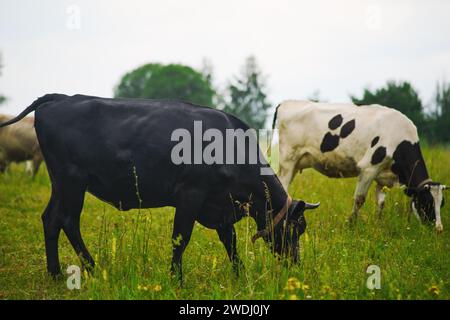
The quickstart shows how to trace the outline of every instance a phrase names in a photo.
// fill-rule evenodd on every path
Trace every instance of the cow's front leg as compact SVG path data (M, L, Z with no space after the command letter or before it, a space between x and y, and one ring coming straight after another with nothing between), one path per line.
M182 257L183 253L189 242L195 222L195 216L193 213L192 208L185 208L177 207L175 214L173 230L172 238L173 254L171 268L171 272L173 276L177 276L180 282L182 282Z
M280 155L285 158L280 158L279 163L280 166L278 175L279 179L283 186L287 193L288 189L288 188L294 177L296 172L296 162L297 161L284 159L287 157L282 154Z
M380 219L382 217L382 213L384 206L386 194L387 193L383 192L383 186L379 184L377 184L376 187L375 196L376 198L377 214Z
M238 275L241 269L243 269L243 264L238 255L237 251L236 238L236 234L235 229L233 225L228 225L217 228L217 232L221 241L225 247L230 260L232 263L233 271Z
M354 203L352 213L348 220L351 223L355 223L360 209L363 205L365 201L368 191L372 182L376 176L377 172L373 169L371 169L362 171L358 178L358 180L354 196Z

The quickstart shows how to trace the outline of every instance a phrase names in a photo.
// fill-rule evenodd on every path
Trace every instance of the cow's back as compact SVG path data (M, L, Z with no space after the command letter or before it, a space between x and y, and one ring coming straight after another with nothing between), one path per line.
M36 111L36 129L44 157L50 170L59 170L63 176L70 166L87 173L89 182L88 190L97 197L125 210L130 208L169 205L172 200L174 187L181 172L182 166L176 166L171 159L170 149L177 143L171 140L171 135L174 130L188 128L189 111L184 104L174 105L170 108L163 106L165 102L135 99L109 99L77 95L42 106ZM148 199L149 203L139 203L138 195L144 200ZM135 190L138 183L140 190Z
M201 121L203 133L208 129L217 129L225 136L225 129L238 129L247 130L248 126L237 118L217 110L181 102L172 101L128 99L110 99L82 96L74 96L38 107L36 111L36 130L49 171L58 170L53 176L65 175L76 167L75 171L86 172L89 192L121 209L174 205L178 193L199 188L206 191L214 197L209 203L218 203L219 199L229 201L231 192L235 195L234 199L242 200L237 193L242 192L247 200L249 195L256 192L251 187L256 179L261 180L259 165L242 165L232 164L202 165L176 164L171 157L174 146L180 142L171 138L175 130L184 130L192 134L194 131L194 121ZM199 136L192 135L191 139L202 139L202 131ZM258 188L262 188L263 184L258 182ZM137 194L142 199L140 204Z

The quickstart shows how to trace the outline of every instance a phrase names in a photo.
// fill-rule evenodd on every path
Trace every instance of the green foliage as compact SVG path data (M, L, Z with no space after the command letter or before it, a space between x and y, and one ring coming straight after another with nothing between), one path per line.
M0 104L4 103L6 101L6 97L0 94ZM0 57L0 77L1 75L1 70L3 66L1 60L1 54Z
M210 78L207 78L201 73L188 66L173 64L166 65L151 63L140 67L126 74L115 89L114 96L119 97L159 99L170 99L181 100L202 105L213 106L213 99L216 94L215 90L212 88Z
M240 75L236 77L228 86L229 99L225 103L223 110L236 116L245 122L251 127L257 129L263 128L268 114L268 109L272 106L267 100L266 87L265 82L254 57L250 56L247 60Z
M67 274L58 282L46 275L44 242L41 215L50 197L50 183L44 167L34 181L25 173L24 166L13 165L11 172L0 177L0 299L411 299L450 299L450 243L447 238L450 231L450 204L442 208L444 234L436 234L434 228L423 225L407 212L409 201L400 188L393 188L387 195L384 215L381 220L376 216L373 189L371 191L354 228L348 226L346 219L351 212L353 191L357 179L329 179L312 170L306 170L294 179L289 191L293 197L322 203L319 209L305 213L308 224L306 232L301 238L301 264L289 266L274 258L262 239L252 244L251 239L256 227L254 221L247 217L236 224L238 251L246 267L238 278L234 275L225 250L215 231L203 227L197 222L190 242L183 257L184 284L181 289L170 277L171 237L174 213L174 208L143 209L121 212L87 194L81 220L81 231L85 242L97 263L93 276L82 275L81 290L68 290L66 284ZM433 147L423 149L430 175L437 181L450 181L450 149ZM81 265L65 234L60 233L60 256L63 272L70 265ZM370 290L366 288L367 267L373 264L381 268L381 290Z
M418 129L420 136L433 143L450 143L450 84L445 82L437 83L433 104L434 110L430 113L425 113L423 105L416 91L409 82L400 82L388 81L386 85L373 91L365 88L361 99L351 95L352 102L358 105L378 104L390 107L398 110L412 120Z
M417 92L410 83L405 81L403 82L388 81L385 86L372 91L367 88L364 90L362 98L358 98L354 96L351 96L352 101L357 105L363 105L378 104L393 108L398 110L407 116L417 126L419 133L423 133L423 129L425 121L423 110L423 106Z
M428 131L430 138L431 142L442 142L448 144L450 143L450 84L443 82L439 83L439 81L436 85L436 90L434 98L434 105L435 109L432 113L427 120L428 127Z

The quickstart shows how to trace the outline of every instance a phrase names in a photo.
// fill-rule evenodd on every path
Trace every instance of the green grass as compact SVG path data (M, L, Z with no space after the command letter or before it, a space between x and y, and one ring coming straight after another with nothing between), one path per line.
M442 210L444 233L438 234L407 214L407 199L399 188L391 190L387 197L384 217L381 221L376 218L372 189L355 228L349 228L345 221L351 210L355 179L329 179L311 170L306 171L295 179L289 192L296 198L321 202L321 208L306 213L308 224L307 231L301 238L301 264L290 267L276 260L261 239L254 246L249 239L255 230L255 223L249 218L236 224L238 235L238 249L246 267L240 278L234 275L224 249L214 230L209 230L197 224L183 260L184 284L181 288L168 276L171 256L171 234L174 210L170 208L120 212L89 195L86 199L82 217L82 235L97 263L93 276L83 276L80 290L67 290L65 280L54 281L46 273L43 234L40 216L49 198L50 186L46 170L42 168L34 182L25 174L23 166L14 166L9 174L0 176L0 299L274 299L450 299L450 207L448 203ZM425 155L429 171L434 180L450 183L450 150L443 148L426 148ZM63 269L80 262L63 233L60 239L60 258ZM367 267L374 264L381 268L381 290L370 290L366 288Z

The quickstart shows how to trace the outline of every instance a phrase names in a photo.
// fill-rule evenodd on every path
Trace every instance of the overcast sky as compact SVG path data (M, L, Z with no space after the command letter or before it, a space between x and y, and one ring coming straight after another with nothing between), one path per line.
M224 86L226 80L238 72L247 56L254 54L267 77L270 101L275 104L285 99L303 99L320 89L322 99L335 102L349 101L348 95L352 93L360 95L364 86L378 87L390 79L411 80L425 103L430 102L437 80L450 79L450 1L443 0L417 1L318 1L278 0L274 1L252 0L117 1L100 1L0 0L0 50L4 67L0 79L0 93L8 97L8 101L0 107L0 112L14 114L25 108L37 97L46 93L57 92L69 94L81 93L107 97L112 96L113 88L124 73L147 62L181 63L200 68L204 57L213 62L216 84Z

